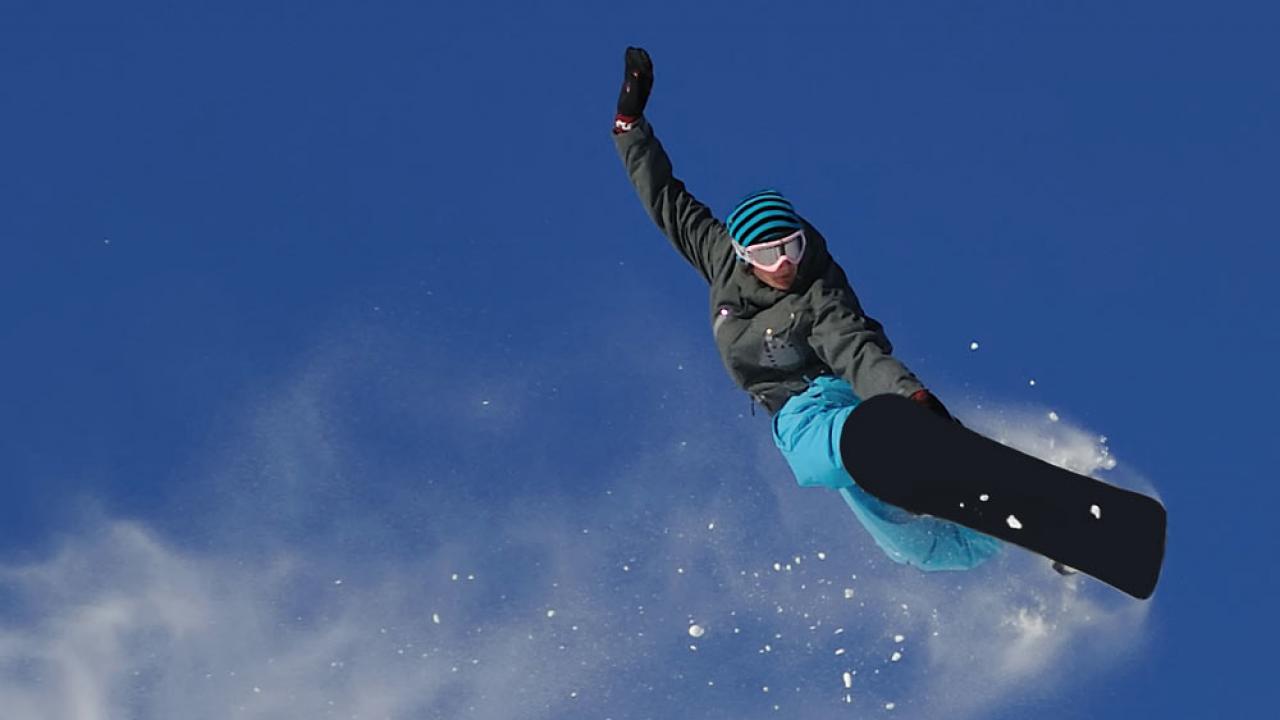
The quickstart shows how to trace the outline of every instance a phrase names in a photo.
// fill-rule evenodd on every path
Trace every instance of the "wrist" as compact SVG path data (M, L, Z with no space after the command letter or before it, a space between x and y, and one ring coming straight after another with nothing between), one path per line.
M614 129L614 134L630 131L639 120L640 115L627 115L619 113L615 116Z

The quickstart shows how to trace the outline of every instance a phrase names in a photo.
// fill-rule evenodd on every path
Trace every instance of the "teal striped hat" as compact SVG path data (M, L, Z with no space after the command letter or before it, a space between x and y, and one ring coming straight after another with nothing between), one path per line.
M728 230L734 242L741 247L746 247L756 243L767 242L785 237L802 229L801 221L790 202L777 190L767 189L749 195L741 201L728 217L727 222Z

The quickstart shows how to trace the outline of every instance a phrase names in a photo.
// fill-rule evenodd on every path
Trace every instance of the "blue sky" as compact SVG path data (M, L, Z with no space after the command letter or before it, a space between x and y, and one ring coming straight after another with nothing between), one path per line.
M524 4L430 7L415 3L57 5L17 1L0 13L0 348L0 693L22 718L187 717L938 717L1250 716L1264 713L1276 624L1274 421L1276 185L1280 14L1260 3L884 4ZM884 561L836 496L796 487L769 440L767 423L725 377L708 334L704 287L647 221L617 161L608 132L627 44L649 48L657 70L649 116L689 188L721 214L756 187L778 186L827 237L869 312L885 324L901 358L966 422L1046 456L1158 494L1170 509L1169 558L1155 599L1139 604L1086 580L1062 581L1022 552L972 574L924 577Z

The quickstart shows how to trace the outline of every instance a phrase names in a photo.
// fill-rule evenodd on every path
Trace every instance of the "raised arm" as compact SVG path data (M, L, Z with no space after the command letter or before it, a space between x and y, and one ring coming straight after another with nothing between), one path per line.
M638 48L628 48L626 55L626 70L613 131L615 146L646 211L679 252L709 283L720 268L732 263L731 241L724 225L713 216L709 208L697 200L674 175L670 160L643 113L653 81L652 65L646 52Z

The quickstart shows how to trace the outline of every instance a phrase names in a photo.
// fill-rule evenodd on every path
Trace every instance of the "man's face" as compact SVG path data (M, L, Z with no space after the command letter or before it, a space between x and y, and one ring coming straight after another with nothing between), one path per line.
M769 286L782 291L789 290L796 278L797 272L797 266L789 261L784 261L779 268L773 271L767 271L755 266L751 268L756 277L762 282Z

